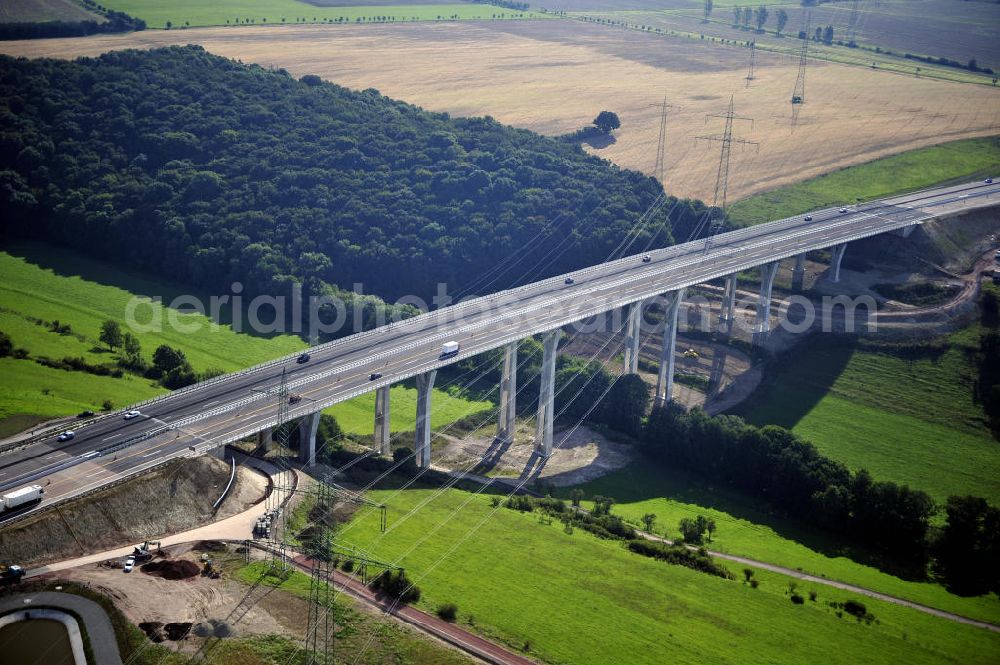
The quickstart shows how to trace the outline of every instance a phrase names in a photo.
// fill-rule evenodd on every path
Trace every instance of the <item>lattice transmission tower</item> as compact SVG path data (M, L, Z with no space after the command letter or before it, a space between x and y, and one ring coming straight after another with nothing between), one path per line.
M656 159L654 170L654 176L662 186L665 182L665 151L666 137L667 117L668 109L675 108L669 104L665 96L661 104L649 105L652 107L661 109L659 131L657 146Z
M796 81L793 90L791 98L792 110L792 127L796 124L801 104L805 103L805 77L808 53L808 46L810 38L809 32L810 24L810 14L807 12L805 23L804 36L800 50L798 70Z
M713 217L710 221L710 234L714 235L721 226L724 220L727 203L727 195L732 145L752 145L758 147L760 143L742 138L733 136L733 123L737 120L753 122L752 118L736 115L734 108L734 100L732 96L728 109L725 113L707 115L706 118L720 118L725 120L723 133L696 137L696 140L703 140L722 143L712 206L722 213Z
M751 42L750 47L750 55L748 71L746 78L746 87L748 88L751 82L755 77L755 42Z

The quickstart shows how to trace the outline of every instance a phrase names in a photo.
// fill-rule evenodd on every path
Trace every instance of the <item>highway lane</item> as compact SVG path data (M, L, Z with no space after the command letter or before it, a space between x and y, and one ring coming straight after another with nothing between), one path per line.
M900 196L851 208L846 214L830 209L813 213L810 223L800 216L650 252L648 264L635 256L573 272L574 285L565 285L563 275L444 309L311 349L311 362L301 365L289 360L255 372L235 374L207 386L168 395L142 408L143 418L125 422L119 414L80 429L74 441L60 445L50 438L0 456L0 491L29 482L23 479L61 464L77 462L88 452L105 449L142 434L171 428L122 450L53 474L48 498L116 476L168 456L191 453L234 439L238 434L268 427L276 417L275 399L260 391L276 391L283 369L291 391L306 397L290 410L294 417L517 339L670 290L698 283L755 265L877 233L932 217L945 209L980 207L1000 203L999 186L974 183ZM438 356L442 341L457 339L463 347L458 357L442 360ZM373 371L384 375L374 383L368 378Z

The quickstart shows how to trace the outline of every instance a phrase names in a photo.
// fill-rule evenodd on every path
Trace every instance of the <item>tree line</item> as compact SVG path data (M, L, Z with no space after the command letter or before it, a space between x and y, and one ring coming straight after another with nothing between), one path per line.
M119 51L76 61L0 59L0 200L5 209L2 233L41 237L218 293L240 280L249 294L287 295L295 283L307 294L348 291L355 282L387 300L411 294L429 298L441 282L460 287L515 254L535 269L501 274L489 291L600 262L609 255L663 191L655 179L586 154L580 146L503 125L489 117L454 118L383 97L376 90L351 91L308 75L297 81L285 72L240 64L190 46L144 51ZM704 206L684 201L657 214L638 230L637 246L663 246L672 243L671 226L693 227Z
M709 416L697 408L686 414L675 407L653 409L640 437L645 450L652 456L765 500L791 515L863 545L882 556L884 566L924 577L929 564L944 583L967 594L1000 590L1000 510L979 497L948 497L945 525L941 530L931 528L931 519L940 509L925 492L887 481L876 481L867 470L850 471L846 466L820 454L814 446L785 428L774 426L756 427L735 416Z

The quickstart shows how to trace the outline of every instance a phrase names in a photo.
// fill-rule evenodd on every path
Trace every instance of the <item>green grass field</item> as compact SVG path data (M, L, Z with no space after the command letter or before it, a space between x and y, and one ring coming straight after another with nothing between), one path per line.
M157 294L167 303L186 289L82 256L76 252L30 243L7 246L0 254L0 330L11 336L15 346L27 349L31 357L82 357L95 364L114 361L114 357L102 349L98 341L100 325L106 318L124 322L126 307L135 294ZM86 409L97 410L106 398L119 408L167 391L151 381L127 374L121 379L49 368L28 359L3 358L0 363L0 436L10 435L44 419L75 414ZM291 334L267 338L238 333L225 325L213 326L207 317L196 314L182 314L156 303L152 304L164 324L159 332L137 332L145 357L149 358L160 343L182 349L197 372L210 368L233 371L305 348L305 341ZM349 433L372 433L375 397L372 393L338 405L329 410ZM490 404L435 390L431 423L437 428L460 417L486 409ZM392 420L394 432L414 427L415 421L415 390L399 386L392 390ZM55 334L37 320L47 323L57 320L72 327L72 334ZM172 315L183 325L198 325L195 333L183 333L169 325ZM140 311L146 321L150 310Z
M390 16L395 21L461 20L522 17L527 18L545 18L543 14L532 12L519 12L491 5L479 4L413 4L373 6L320 7L293 0L223 0L207 3L196 0L178 0L168 3L155 0L106 0L105 6L145 20L150 28L164 28L169 20L174 28L223 25L252 22L256 25L263 25L330 22L339 20L352 23Z
M702 478L645 459L624 469L581 486L587 497L598 495L616 498L614 513L639 526L642 516L650 512L658 516L652 531L669 538L679 538L678 524L681 518L702 515L715 521L718 528L712 541L705 546L712 550L743 556L870 589L954 613L1000 624L1000 602L995 594L973 598L956 596L937 584L904 580L844 556L843 546L823 533L809 529L806 525L777 516L768 505L724 486L713 486Z
M978 406L972 402L972 384L976 375L965 345L973 337L972 328L949 337L952 346L938 357L911 360L816 340L802 343L782 363L774 363L761 388L736 411L752 422L787 426L813 443L824 454L855 468L868 468L877 478L902 483L927 491L935 500L943 502L949 494L975 494L1000 504L1000 445L991 436Z
M63 21L80 21L87 20L103 22L105 18L85 10L81 5L69 0L5 0L0 5L0 23Z
M580 530L568 535L559 523L540 523L537 515L490 507L489 497L450 489L433 498L435 490L371 491L372 498L387 503L389 531L380 537L377 516L363 509L340 533L341 542L373 546L373 552L382 559L398 560L424 592L418 606L431 611L447 601L458 604L460 622L474 624L474 629L517 648L529 645L528 655L549 663L601 664L614 663L800 663L804 662L927 663L990 663L1000 647L1000 635L866 598L861 599L878 620L870 625L837 616L827 602L851 599L854 594L799 584L800 593L817 590L818 600L798 606L788 600L788 577L758 571L759 589L631 554L615 541L604 541ZM426 499L430 501L405 522L403 516Z
M729 212L730 222L737 226L748 226L807 212L821 208L845 204L854 204L857 196L867 200L889 196L951 182L963 182L1000 174L1000 137L958 141L911 151L841 170L799 183L749 197L732 205Z
M332 407L324 412L335 416L342 430L349 434L372 435L374 427L375 393L368 393L352 400ZM441 390L436 390L432 399L431 418L431 427L437 429L462 418L496 408L491 402L470 400L454 396ZM390 390L390 416L392 432L413 431L416 424L416 412L417 392L415 388L396 386Z

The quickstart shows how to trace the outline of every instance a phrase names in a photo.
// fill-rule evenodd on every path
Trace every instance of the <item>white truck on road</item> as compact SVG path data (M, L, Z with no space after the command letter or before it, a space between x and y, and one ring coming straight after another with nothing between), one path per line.
M0 512L9 511L26 505L35 502L40 502L44 493L43 487L39 485L31 485L14 491L4 495L0 504Z
M451 356L458 353L460 347L459 342L455 341L447 341L442 345L441 352L441 357L446 357Z

